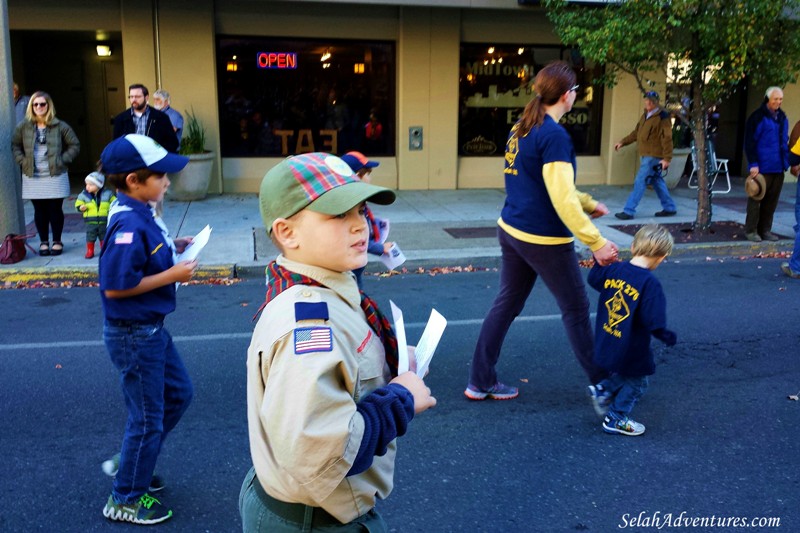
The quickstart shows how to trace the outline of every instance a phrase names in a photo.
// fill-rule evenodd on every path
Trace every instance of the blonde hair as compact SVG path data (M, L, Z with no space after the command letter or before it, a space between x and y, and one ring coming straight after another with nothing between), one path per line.
M653 224L643 226L638 230L634 237L631 247L631 254L634 256L642 256L650 258L662 257L670 255L673 249L674 241L672 236L664 226Z
M54 105L51 96L47 93L43 91L36 91L30 98L26 110L25 119L36 124L37 118L33 111L33 107L34 101L38 98L44 98L48 105L48 111L44 118L45 125L49 125L55 117L56 113Z

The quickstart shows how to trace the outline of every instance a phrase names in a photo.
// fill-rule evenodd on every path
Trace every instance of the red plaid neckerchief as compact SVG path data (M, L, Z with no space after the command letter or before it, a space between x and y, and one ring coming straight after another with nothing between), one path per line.
M377 334L385 349L385 358L393 377L397 377L398 359L398 349L396 336L389 321L378 308L377 304L362 291L359 291L361 296L361 307L372 330ZM254 318L260 313L269 302L285 290L295 285L304 285L324 287L321 283L311 278L289 270L272 261L267 265L267 289L265 302L260 307Z
M380 242L380 228L376 220L374 215L369 208L365 205L365 216L369 224L372 231L373 238L375 242Z

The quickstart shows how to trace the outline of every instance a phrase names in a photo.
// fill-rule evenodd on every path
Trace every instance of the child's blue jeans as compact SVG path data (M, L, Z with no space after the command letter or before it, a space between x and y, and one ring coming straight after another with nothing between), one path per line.
M603 380L598 384L615 397L609 407L608 416L616 420L620 420L626 418L648 387L648 380L647 376L624 376L617 374L612 374L611 376Z
M113 497L119 503L133 503L148 490L162 444L167 434L174 428L189 405L193 395L193 387L185 367L174 345L170 335L161 322L147 324L125 321L106 320L103 333L105 343L113 363L120 372L120 380L128 414L121 451L120 464L113 486Z

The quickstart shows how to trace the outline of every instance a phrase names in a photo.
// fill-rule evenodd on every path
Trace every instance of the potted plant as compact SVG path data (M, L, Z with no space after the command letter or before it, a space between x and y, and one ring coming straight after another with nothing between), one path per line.
M168 192L169 197L174 200L185 201L200 200L205 198L207 194L215 157L213 152L205 149L205 128L195 115L193 111L185 111L186 118L179 153L189 157L189 164L181 171L170 175L171 186Z

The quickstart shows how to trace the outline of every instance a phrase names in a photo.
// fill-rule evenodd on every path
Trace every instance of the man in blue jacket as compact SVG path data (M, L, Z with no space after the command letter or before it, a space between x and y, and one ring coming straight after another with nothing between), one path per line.
M771 232L774 214L780 197L785 171L789 168L788 151L788 120L785 114L780 108L783 98L783 91L778 87L773 86L766 90L764 101L760 107L750 115L746 123L745 138L745 151L749 166L749 177L755 177L760 173L765 177L766 189L763 199L758 201L748 197L745 226L746 239L754 242L769 241L777 241L778 237Z

